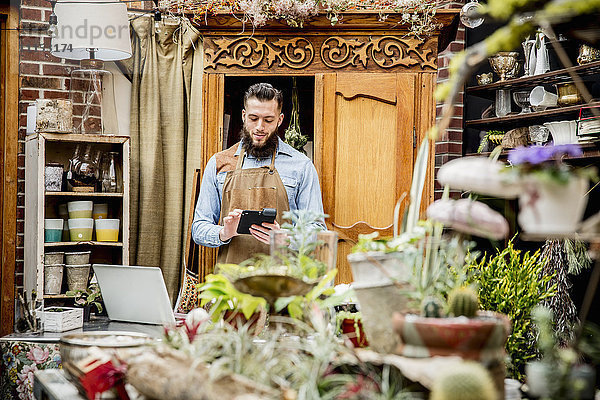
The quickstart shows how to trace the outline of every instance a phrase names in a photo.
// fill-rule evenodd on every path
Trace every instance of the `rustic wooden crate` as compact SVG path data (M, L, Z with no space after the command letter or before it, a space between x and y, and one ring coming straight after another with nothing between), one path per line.
M44 331L53 332L61 332L78 328L83 327L83 308L77 307L78 308L68 307L47 307L41 314L41 318ZM59 312L46 311L55 308L59 308L63 310Z

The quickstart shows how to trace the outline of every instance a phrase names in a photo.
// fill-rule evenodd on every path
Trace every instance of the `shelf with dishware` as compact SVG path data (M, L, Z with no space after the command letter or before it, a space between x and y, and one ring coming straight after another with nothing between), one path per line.
M534 122L541 119L545 121L557 121L563 119L577 119L580 111L582 107L595 106L600 106L600 102L591 102L593 103L561 107L551 108L541 111L534 111L527 113L522 113L514 112L502 117L495 117L466 120L464 124L466 127L483 128L490 126L506 128L510 129L516 127L523 126L524 123Z
M583 152L581 156L575 159L585 159L600 158L600 141L598 142L581 144L580 146ZM490 156L491 152L488 151L484 152L477 153L473 152L469 152L465 153L465 156ZM499 159L505 159L508 154L508 150L504 150L499 153ZM574 158L567 155L563 157L566 159L570 159Z
M26 292L33 290L44 294L43 299L67 299L64 293L69 290L83 290L89 286L91 264L129 264L129 138L124 136L38 132L26 137L25 146L25 184L25 265L24 284ZM75 276L81 279L78 283L74 283Z
M585 81L585 78L595 78L595 75L600 75L600 61L596 61L590 63L552 71L537 75L512 78L487 84L467 87L465 92L468 94L490 99L493 100L496 89L522 89L531 88L537 86L549 85L570 82L573 80L570 74L575 73Z
M489 57L489 63L481 66L465 88L465 104L463 110L463 154L484 154L501 144L506 148L535 144L540 145L552 140L555 144L567 144L576 143L582 145L584 153L582 160L599 157L595 146L600 139L600 51L571 39L549 39L540 32L532 39L528 38L517 51L501 52ZM556 43L563 47L572 66L565 68L558 59L555 48ZM474 36L472 44L478 41ZM467 38L468 46L472 38Z

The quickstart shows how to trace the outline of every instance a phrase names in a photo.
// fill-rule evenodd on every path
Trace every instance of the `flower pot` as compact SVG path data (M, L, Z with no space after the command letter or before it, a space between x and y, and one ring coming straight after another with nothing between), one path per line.
M541 234L562 234L571 233L575 231L583 216L588 199L585 194L589 186L587 178L579 177L572 177L566 184L562 184L550 181L541 181L532 177L523 183L523 191L519 198L519 208L518 223L526 233Z
M68 265L82 265L89 264L90 257L91 251L82 251L80 252L67 252L65 253L66 263Z
M455 318L428 318L415 315L403 315L396 312L393 317L394 330L400 337L402 344L396 349L396 353L407 357L459 356L466 359L484 362L501 359L505 356L504 346L510 332L510 321L505 315L491 312L479 312L476 318L459 317Z
M69 219L68 221L71 241L77 242L82 241L90 241L92 238L93 227L94 221L92 218L78 218L76 219Z
M74 291L78 290L85 291L88 285L88 281L90 269L90 264L84 265L66 265L67 277L68 291Z
M60 263L62 264L46 265L44 267L44 293L49 295L60 294L62 285L64 264Z
M344 318L341 323L341 330L344 335L350 340L354 347L365 347L369 346L369 344L363 328L362 323L360 319Z
M407 310L408 298L400 287L410 290L411 286L408 282L413 269L400 261L402 254L398 253L368 252L369 253L355 253L348 255L354 278L353 285L362 315L362 325L369 340L370 347L377 352L388 353L392 351L399 345L398 336L394 334L392 327L392 313L397 312L403 312Z
M62 236L63 224L64 221L61 219L44 219L44 238L45 242L60 242Z
M379 252L367 252L365 253L357 253L349 254L347 258L352 269L353 277L353 287L356 288L365 285L368 287L375 285L390 285L394 280L406 282L412 273L411 267L402 261L402 254L398 252L389 253Z
M394 312L393 319L394 330L399 338L399 345L394 352L403 356L417 358L426 358L438 356L458 356L464 359L481 362L489 371L499 394L504 398L505 358L505 344L511 329L510 321L505 315L493 312L479 311L476 318L459 317L455 318L428 318L415 315L405 315Z
M63 264L64 262L64 252L48 252L44 254L44 264L47 265Z

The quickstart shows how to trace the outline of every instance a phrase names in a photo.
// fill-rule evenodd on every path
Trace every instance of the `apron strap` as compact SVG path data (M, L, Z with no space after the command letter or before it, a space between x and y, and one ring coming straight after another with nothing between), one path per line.
M275 158L277 151L277 147L273 152L271 163L269 167L269 173L272 174L274 173L275 168L274 164L275 162Z
M236 166L236 170L238 169L242 169L243 164L245 156L245 151L242 147L240 154L239 154Z
M236 169L242 169L243 164L245 156L245 150L242 148L237 160ZM275 164L274 166L275 161L275 157L277 152L277 148L273 153L271 163L269 167L269 174L273 174L275 170Z

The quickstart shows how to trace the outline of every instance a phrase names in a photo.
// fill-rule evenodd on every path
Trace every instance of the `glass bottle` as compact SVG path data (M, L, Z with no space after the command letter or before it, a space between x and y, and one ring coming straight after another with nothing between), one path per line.
M91 186L95 186L99 177L99 162L101 154L100 150L93 150L91 144L87 144L84 151L82 152L80 156L73 161L70 172L69 182L73 187Z
M511 110L511 106L510 89L497 89L495 99L495 112L497 117L503 117L509 114Z
M119 152L106 152L103 158L101 171L102 177L101 175L102 192L113 193L122 193L122 184L121 165L119 161Z

